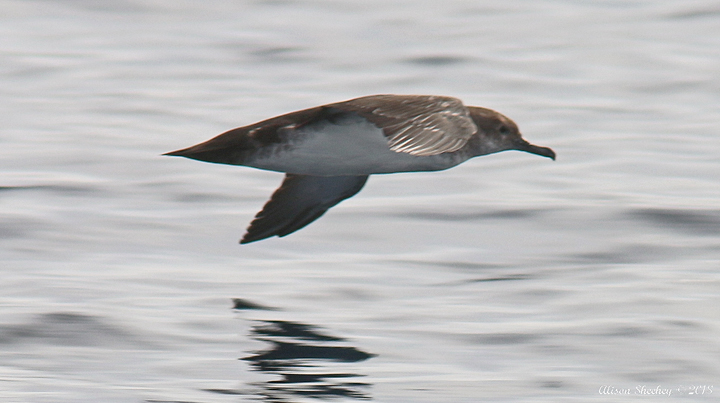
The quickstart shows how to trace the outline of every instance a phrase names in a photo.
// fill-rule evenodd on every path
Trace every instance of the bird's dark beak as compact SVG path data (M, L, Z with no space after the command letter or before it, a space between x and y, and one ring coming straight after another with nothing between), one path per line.
M550 158L555 161L556 156L555 152L551 149L546 147L542 147L531 144L523 139L516 145L515 149L517 150L526 152Z

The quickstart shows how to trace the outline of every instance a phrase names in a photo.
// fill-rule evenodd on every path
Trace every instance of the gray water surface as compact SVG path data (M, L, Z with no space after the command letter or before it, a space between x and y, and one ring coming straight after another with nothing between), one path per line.
M463 402L720 401L720 8L715 1L294 1L180 1L0 0L0 368L0 402L316 402L320 401ZM286 112L375 93L452 95L470 104L493 108L515 119L529 141L555 149L557 162L516 151L476 158L450 171L373 176L362 191L295 235L238 246L245 227L282 180L281 174L159 156L207 139L223 131ZM650 396L650 391L670 390L670 396Z

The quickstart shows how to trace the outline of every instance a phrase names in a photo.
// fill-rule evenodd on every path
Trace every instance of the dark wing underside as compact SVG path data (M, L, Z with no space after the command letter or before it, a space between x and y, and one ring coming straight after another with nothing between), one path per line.
M324 177L290 174L286 174L282 184L273 194L271 198L253 220L247 230L240 243L244 244L275 236L283 237L304 227L320 217L330 208L360 191L366 182L368 176L344 176Z
M444 96L392 95L376 95L358 98L331 105L339 109L357 113L383 130L391 150L418 156L426 156L455 151L463 147L477 130L468 110L459 99Z

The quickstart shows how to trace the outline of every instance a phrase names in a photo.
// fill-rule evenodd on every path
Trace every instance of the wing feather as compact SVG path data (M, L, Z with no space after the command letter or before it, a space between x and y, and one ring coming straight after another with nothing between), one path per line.
M326 211L343 200L351 197L361 190L369 176L341 176L325 177L290 174L286 174L282 184L273 194L271 198L257 215L251 223L241 241L244 244L260 240L277 235L281 237L287 235L300 229L322 216Z
M376 95L351 100L332 105L343 110L356 112L383 130L391 150L418 156L427 156L456 151L464 146L472 135L478 130L471 117L468 110L459 99L441 96L430 96Z

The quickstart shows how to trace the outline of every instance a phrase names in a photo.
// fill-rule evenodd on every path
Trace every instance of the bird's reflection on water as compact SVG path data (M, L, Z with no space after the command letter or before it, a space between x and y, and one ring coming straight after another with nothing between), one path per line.
M366 391L370 384L355 380L363 375L339 368L345 364L363 361L375 356L348 345L346 339L326 334L313 325L289 321L273 320L257 320L250 332L252 338L269 344L268 348L256 352L241 359L249 362L253 370L272 375L274 379L252 384L251 394L267 402L279 403L284 402L293 402L300 398L329 399L345 398L369 400L370 396ZM239 300L235 300L235 309L268 309L255 307L238 306Z

